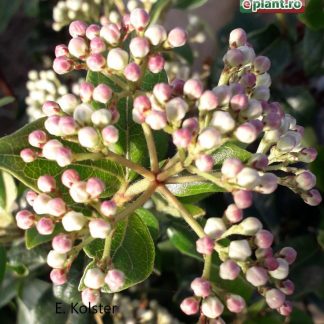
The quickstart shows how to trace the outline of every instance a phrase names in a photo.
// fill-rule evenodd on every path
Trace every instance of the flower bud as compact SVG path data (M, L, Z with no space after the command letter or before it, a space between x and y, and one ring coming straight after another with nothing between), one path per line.
M30 145L35 147L40 148L47 142L47 136L45 132L40 130L36 130L36 131L31 132L28 137L28 140Z
M232 67L237 67L242 65L244 60L244 56L242 52L240 50L236 49L232 49L228 50L223 59L224 63Z
M100 37L104 38L107 42L109 44L115 46L120 42L121 37L121 33L117 25L113 23L112 24L108 24L103 26L100 31Z
M90 124L91 122L91 117L94 111L90 105L86 104L81 104L76 107L74 113L73 112L73 117L75 120L79 125L83 125Z
M268 277L267 271L264 268L256 266L251 266L246 272L246 278L249 283L256 287L264 286L267 282L269 278Z
M237 190L239 191L235 191L231 194L233 194L234 201L238 208L243 209L245 209L251 206L252 204L252 202L253 196L251 191L243 190Z
M244 94L237 94L232 97L230 101L230 105L232 109L232 110L236 111L240 111L246 109L248 106L249 100L248 102L248 97Z
M73 61L65 56L58 56L60 57L56 57L53 62L53 70L58 74L64 74L72 70L73 68Z
M268 87L264 86L257 86L259 87L255 87L254 90L252 97L254 99L268 101L270 98L270 91Z
M280 258L277 258L279 265L275 270L271 271L269 271L269 273L273 278L281 280L286 278L288 276L289 272L289 266L288 262L284 259Z
M67 276L65 270L61 269L52 269L52 271L50 273L50 278L54 285L62 285L66 283L67 281Z
M224 222L221 218L215 217L210 217L212 218L208 218L204 228L204 231L210 238L215 239L219 238L226 230L227 229Z
M165 60L162 55L158 53L159 54L153 54L149 56L147 66L150 72L154 73L158 73L162 71L164 68Z
M192 135L190 130L187 128L177 129L172 135L173 139L173 144L179 148L187 148L190 143L192 139Z
M239 159L233 158L226 158L228 159L224 160L221 170L222 174L226 177L228 178L232 178L236 177L243 168L243 164L242 163Z
M88 57L86 60L87 67L88 67L90 71L96 72L100 72L104 68L106 64L106 60L105 59L102 55L98 53L94 53L89 56Z
M65 44L60 44L55 47L55 57L59 57L64 56L64 57L68 56L69 53L68 48Z
M270 59L268 57L262 56L258 56L254 59L253 64L253 66L256 73L261 74L265 73L266 72L270 69L271 63Z
M86 82L82 82L80 85L80 97L82 101L86 103L91 101L94 88L94 86L90 83Z
M105 188L105 184L100 179L96 178L89 178L87 181L86 186L86 190L90 197L94 199L97 198L104 192Z
M36 192L29 190L28 192L27 190L26 197L25 195L28 204L31 206L33 206L33 204L38 195Z
M208 297L206 298L202 301L201 310L204 315L209 318L213 318L213 319L218 317L223 313L224 307L220 300L215 296L211 297Z
M72 162L72 153L70 149L65 147L60 147L62 148L57 148L56 152L57 156L56 157L56 161L59 166L64 167L70 165Z
M301 151L299 152L298 157L299 158L301 162L308 163L309 163L313 162L316 158L317 156L317 152L315 148L305 148Z
M142 30L148 25L149 21L150 18L148 13L143 9L139 8L135 8L130 14L130 22L133 27L137 30L141 31Z
M89 201L89 195L86 189L87 187L87 183L82 181L78 182L77 182L72 185L69 191L71 197L75 202L80 203L85 203Z
M114 70L121 71L127 66L129 58L129 56L127 52L119 48L114 48L109 51L107 58L107 64L109 68Z
M89 223L89 227L90 235L94 238L98 238L105 239L109 234L111 230L111 225L102 219L92 219Z
M172 123L173 122L181 121L185 116L189 109L188 105L182 98L178 97L176 97L167 102L165 108L166 112L167 120Z
M79 102L76 96L72 94L66 94L64 95L58 99L58 103L62 110L67 114L72 114L79 103Z
M92 123L96 126L100 128L102 128L106 126L111 122L112 116L111 112L107 109L101 109L94 111L91 117Z
M105 276L103 272L98 268L90 268L92 269L88 269L85 275L84 280L84 285L89 288L96 289L97 289L101 288L104 284L104 280Z
M305 202L311 206L316 206L320 204L322 200L321 194L320 194L318 190L314 189L313 189L308 192L302 194L301 196Z
M216 128L212 127L207 127L209 128L205 128L201 133L198 138L198 143L202 149L209 149L214 148L220 145L221 143L221 135L219 131Z
M232 259L240 261L244 261L249 257L251 256L252 252L249 244L247 240L236 240L231 242L229 246L229 257Z
M271 309L276 309L280 307L284 304L285 300L285 296L280 290L276 289L271 289L267 291L265 295L266 302Z
M141 74L141 70L139 65L133 62L132 62L125 67L124 71L124 75L127 80L133 82L137 82L140 78Z
M227 105L229 102L232 94L231 93L230 87L226 85L221 85L213 88L213 92L215 93L218 98L219 102L219 106Z
M59 104L54 101L47 101L43 104L42 109L43 113L47 116L52 116L58 114L61 110Z
M181 310L187 315L193 315L199 312L199 302L196 298L192 297L188 297L183 300L180 305Z
M70 35L74 38L80 36L85 36L86 34L87 27L88 27L86 23L80 20L78 20L71 22L71 24L69 26L69 31Z
M160 111L156 110L151 110L147 115L145 119L145 122L154 130L158 130L162 129L167 125L167 121L165 112Z
M204 91L199 100L198 110L205 110L209 111L212 110L216 108L218 104L218 99L216 95L213 91L209 90L205 90L207 91Z
M211 293L212 290L211 283L207 280L203 278L196 278L192 281L191 286L191 288L194 292L195 296L202 297L208 297Z
M289 265L290 265L295 262L296 258L297 258L297 254L296 250L290 247L285 247L280 250L279 255L287 261Z
M37 181L37 185L40 190L45 193L53 192L56 188L56 182L54 177L49 175L45 175L40 177L39 177Z
M232 31L231 32L229 38L229 46L232 48L234 48L245 45L247 41L247 36L245 31L241 28L237 28Z
M36 228L39 234L44 235L49 235L53 233L54 229L54 225L53 221L49 218L45 217L43 217L39 219L36 225Z
M203 92L203 86L200 80L190 79L185 82L183 90L185 95L192 99L199 99L201 96Z
M256 78L255 74L251 73L246 73L241 76L239 83L240 84L245 88L246 88L250 89L254 87L256 83Z
M117 208L116 203L112 200L105 200L107 201L103 201L100 206L100 211L104 216L108 217L112 216L116 214Z
M87 43L84 38L79 37L75 37L77 38L72 38L69 42L68 47L70 54L78 58L81 58L85 56L86 55L88 51L88 47Z
M234 204L230 204L225 211L225 215L228 220L232 223L237 223L241 221L243 217L243 213L241 209L240 209Z
M243 143L247 143L247 144L251 143L255 141L258 135L256 128L250 123L246 122L238 127L235 131L235 135L238 140Z
M183 121L182 127L185 128L187 128L193 133L198 131L199 125L198 118L194 117L192 117Z
M164 27L160 25L150 25L146 30L144 35L150 42L153 46L157 46L164 42L166 40L167 36L166 31Z
M169 44L172 48L180 47L184 45L187 41L187 33L182 29L177 27L171 30L168 35L167 40Z
M20 156L25 163L30 163L36 160L37 156L37 153L31 149L27 148L20 151Z
M92 54L99 54L106 51L106 45L104 39L100 37L94 37L90 42L90 49Z
M78 231L82 229L86 223L87 222L87 218L81 213L73 211L71 211L64 215L64 216L62 219L62 224L66 232Z
M207 154L203 154L196 158L195 163L196 167L201 171L206 172L208 172L212 170L214 165L214 160L212 156Z
M105 282L108 286L111 292L116 292L120 290L123 286L125 282L125 276L123 272L115 269L111 269L113 270L109 270L105 278Z
M98 146L100 142L100 139L98 134L96 130L92 127L83 127L85 128L81 128L78 132L78 139L81 146L88 148L94 148Z
M168 84L164 83L159 83L155 85L153 89L153 93L156 99L161 103L168 101L171 97L172 93L172 89Z
M278 311L280 315L288 317L286 316L288 316L292 313L293 307L291 302L287 301L285 301L282 306L279 307Z
M314 174L309 171L304 171L296 176L295 180L299 188L306 191L312 189L316 184L316 178Z
M261 179L257 171L254 169L248 167L244 167L237 175L237 182L239 186L249 189L253 189L260 184Z
M271 77L268 73L263 73L265 74L258 75L256 78L256 82L255 86L259 88L260 87L265 87L270 88L272 82Z
M240 313L245 309L246 305L245 301L241 296L232 294L228 296L226 300L226 305L229 311L233 313Z
M95 24L92 24L88 26L86 30L86 37L90 40L91 40L97 36L99 36L100 32L100 26Z
M59 125L60 131L63 135L68 136L75 135L77 132L77 124L73 118L74 117L67 116L63 116L65 117L60 117L59 121Z
M67 258L66 254L60 253L54 250L52 250L48 253L47 260L47 264L51 267L57 269L63 269L64 267L65 262Z
M110 87L104 84L100 84L94 89L93 94L93 98L94 100L99 102L105 104L111 99L112 95L112 91Z
M55 115L47 118L44 123L44 126L48 133L55 136L62 136L61 128L60 128L59 124L61 117Z
M129 46L131 54L136 58L144 58L148 54L150 50L149 43L147 39L143 37L136 37L132 39Z
M266 256L263 261L263 264L266 269L270 271L276 270L279 266L279 263L275 257L271 256ZM267 249L269 249L268 247ZM260 250L259 248L258 250Z
M61 234L57 235L53 238L52 243L53 250L54 250L59 253L63 253L62 254L69 252L72 248L73 246L73 242L72 240L68 235L64 234Z
M80 181L80 177L78 172L77 171L72 169L67 169L69 170L64 171L62 175L61 180L64 186L68 187L66 188L71 188L73 184Z
M279 139L278 144L277 142L277 147L280 151L285 152L289 152L293 150L301 141L301 136L299 133L292 131L288 131L287 133L282 135Z
M229 259L220 264L219 273L220 278L224 279L225 280L235 280L238 276L240 272L240 268L235 261Z
M46 214L47 212L47 205L51 198L51 197L45 194L39 194L34 201L33 206L33 208L36 214L41 215Z
M294 283L290 280L289 279L282 281L279 285L279 289L286 295L292 295L294 293L295 287Z
M238 49L243 55L243 63L241 64L245 65L251 63L252 63L255 58L255 53L252 47L245 45L238 47Z
M235 122L234 120L228 112L220 111L215 111L212 116L212 118L210 124L219 130L223 133L226 133L232 131L235 127Z
M270 232L262 229L256 233L255 238L255 244L260 248L270 248L273 242L273 234Z
M240 226L242 229L242 234L245 235L255 235L258 231L262 229L262 224L257 218L253 217L247 217L247 218L243 220L240 224Z
M31 211L25 210L21 210L16 214L16 218L17 226L22 229L25 230L29 229L30 228L34 225L35 221L35 215L30 212Z
M89 288L87 288L83 290L81 294L83 304L87 306L90 305L90 307L92 307L98 305L100 301L100 293L98 290L94 290Z
M47 204L47 211L49 215L57 217L62 216L66 211L66 205L62 198L61 198L57 197L59 198L54 198L50 200Z
M171 82L172 90L173 90L172 92L174 96L182 96L184 92L183 91L185 82L183 80L179 79L175 79Z
M202 238L201 238L196 241L196 248L197 252L203 254L207 255L211 255L213 251L214 247L214 240L211 238L207 236L206 236Z
M111 125L104 128L101 133L102 133L103 142L107 145L117 143L119 138L119 133L118 129L114 126Z

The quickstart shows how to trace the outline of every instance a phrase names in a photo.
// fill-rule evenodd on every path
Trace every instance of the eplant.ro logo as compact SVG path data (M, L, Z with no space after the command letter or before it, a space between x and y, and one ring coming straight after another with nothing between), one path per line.
M305 0L240 0L240 12L245 13L303 13L305 9Z

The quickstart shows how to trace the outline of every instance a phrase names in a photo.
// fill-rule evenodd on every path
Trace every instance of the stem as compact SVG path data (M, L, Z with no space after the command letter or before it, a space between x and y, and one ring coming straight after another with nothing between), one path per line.
M194 175L189 175L187 176L177 176L169 178L165 181L165 183L170 184L179 184L184 183L201 182L206 182L206 179L200 176Z
M149 186L147 190L132 203L128 206L121 212L115 216L115 221L117 222L124 219L125 218L130 214L134 212L135 210L139 208L152 196L155 191L157 187L157 184L154 182Z
M151 170L153 173L157 173L159 170L158 158L155 144L153 135L150 127L145 123L141 125L145 136L146 141L150 159Z
M212 265L212 254L210 255L206 255L204 258L204 265L202 277L207 280L210 278L210 274Z
M127 82L126 84L123 80L122 80L108 71L109 70L104 70L101 72L115 83L122 89L127 90L128 88Z
M168 178L175 174L177 174L181 172L184 169L181 162L178 162L166 170L162 172L157 175L157 180L161 182L163 182Z
M181 215L188 224L194 231L198 236L200 238L205 237L206 235L202 227L185 208L177 198L164 186L161 186L156 190L164 196L169 203L178 209Z
M110 257L111 248L113 233L114 235L114 230L112 230L109 234L105 240L105 243L103 252L101 260L101 262L106 262Z
M229 71L225 69L223 69L223 70L220 77L218 84L218 86L222 85L226 85L228 83L230 75Z
M136 182L127 188L124 194L126 196L135 196L147 190L150 185L151 181L150 181L147 179L143 179L141 180Z
M163 171L169 168L175 164L179 161L179 157L177 152L172 158L168 160L168 161L162 169Z

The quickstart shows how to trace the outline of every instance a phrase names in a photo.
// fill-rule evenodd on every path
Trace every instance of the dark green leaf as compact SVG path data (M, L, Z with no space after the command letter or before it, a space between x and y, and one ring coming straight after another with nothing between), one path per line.
M324 28L324 4L322 0L308 0L307 3L304 13L299 15L301 21L303 22L310 28L317 30Z
M185 45L174 49L173 51L186 60L188 64L193 64L194 60L194 58L192 50L189 44L187 42Z
M0 246L0 287L3 281L6 269L6 264L7 260L6 255L6 251L4 247L2 246Z
M159 235L159 222L158 220L153 213L148 210L143 208L138 208L135 213L138 215L147 227L149 229L151 236L152 237L154 241L156 241Z
M226 159L231 158L235 158L239 159L243 162L245 162L251 157L251 153L244 149L238 146L234 143L228 142L223 145L215 151L212 155L216 166L221 166Z
M17 11L18 10L21 3L21 0L3 0L1 1L0 2L0 33L4 31L7 27L8 24L13 16Z
M141 90L146 91L151 91L154 87L155 84L160 83L166 83L168 82L168 78L166 73L163 69L163 71L159 73L153 73L147 70L148 71L146 71L141 83Z

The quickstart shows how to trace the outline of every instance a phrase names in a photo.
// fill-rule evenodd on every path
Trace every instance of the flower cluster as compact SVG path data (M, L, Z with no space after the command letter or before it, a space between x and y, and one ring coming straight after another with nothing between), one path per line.
M175 80L171 83L156 83L151 91L144 91L141 84L146 73L160 73L164 68L163 52L185 45L187 36L185 31L177 27L167 33L163 26L149 24L149 15L144 9L135 9L123 17L121 23L110 23L103 26L87 24L81 21L72 22L69 29L72 38L68 45L56 46L53 67L58 74L81 69L102 73L111 81L110 85L99 83L93 84L90 77L80 85L80 97L67 93L56 101L45 101L43 111L47 118L44 124L45 130L35 130L29 134L29 147L21 150L21 157L27 163L43 158L57 162L60 167L67 167L74 161L109 158L139 173L149 184L135 203L135 209L144 204L156 190L167 197L179 210L183 217L198 235L197 251L205 256L205 267L203 276L194 280L191 286L195 296L184 300L180 307L187 314L195 314L200 310L208 318L219 318L223 312L225 303L230 312L239 313L246 307L242 296L224 293L220 295L210 282L210 264L212 253L217 252L222 262L219 275L223 280L233 280L242 272L246 278L265 298L269 306L287 317L291 311L291 303L284 298L293 292L293 283L287 279L290 264L296 259L296 252L287 247L275 254L271 248L273 237L255 217L243 218L244 210L252 205L253 192L268 194L274 192L279 184L290 188L297 193L310 205L317 205L322 201L319 192L314 188L316 180L312 173L300 167L296 162L308 163L316 159L316 150L302 146L303 129L292 116L285 113L279 103L269 101L271 79L268 73L270 61L267 57L257 56L247 41L246 33L240 28L230 33L229 48L224 57L225 66L218 86L207 91L198 79ZM35 226L40 235L52 234L56 224L61 223L64 230L52 239L53 249L48 255L48 263L52 268L51 277L54 284L63 284L67 279L67 273L77 253L93 239L105 239L113 234L117 222L126 216L123 199L117 201L118 193L109 200L101 199L106 187L102 179L94 178L82 179L77 170L65 168L59 181L48 174L38 178L38 192L28 192L27 199L34 211L22 210L16 216L18 226L24 230ZM225 209L223 218L209 218L204 228L193 218L167 188L166 183L177 183L184 171L187 179L213 183L232 194L234 202ZM133 102L132 117L135 123L142 125L150 155L151 171L119 155L116 146L119 141L119 101L127 97ZM99 302L100 292L106 284L111 292L120 290L126 282L125 274L104 259L97 262L87 269L83 279L84 288L82 295L84 303L93 305ZM160 169L152 133L158 130L169 134L177 151ZM235 157L225 159L219 169L215 164L213 153L226 143L235 141L251 152L243 162ZM74 207L76 203L93 208L90 217ZM84 153L72 152L76 142ZM68 197L60 192L65 188L69 193ZM134 190L131 199L139 193Z

